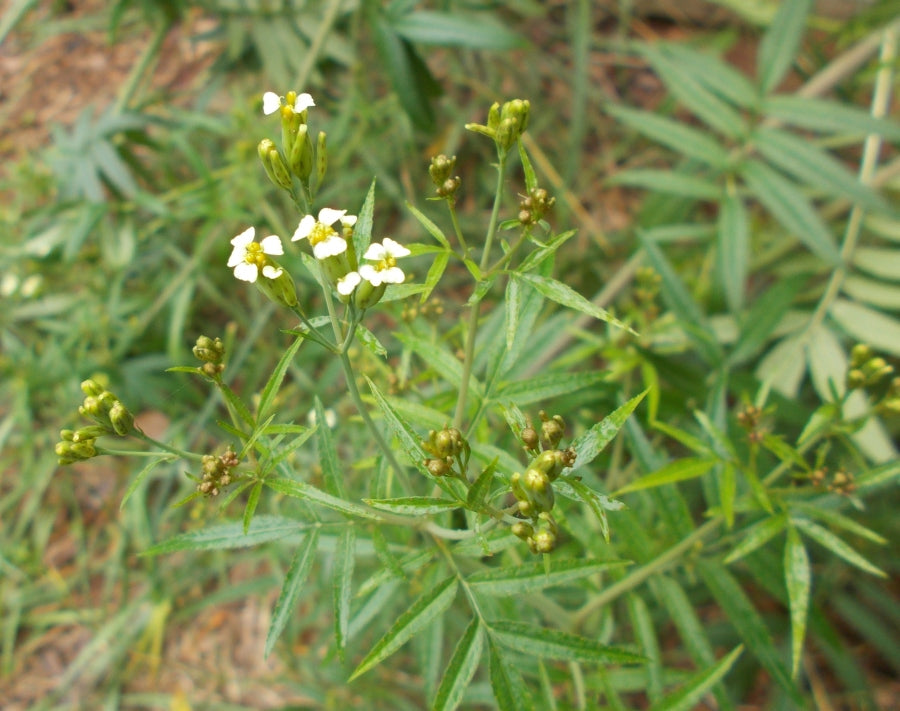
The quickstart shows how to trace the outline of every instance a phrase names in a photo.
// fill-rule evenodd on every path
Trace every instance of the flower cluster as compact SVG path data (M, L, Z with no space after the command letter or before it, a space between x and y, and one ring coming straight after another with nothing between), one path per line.
M94 423L76 430L65 429L60 432L60 441L56 444L55 449L60 466L92 458L99 453L95 446L95 442L98 437L106 435L127 436L135 432L134 417L116 396L95 379L88 379L81 383L81 388L85 395L83 403L79 408L79 413Z

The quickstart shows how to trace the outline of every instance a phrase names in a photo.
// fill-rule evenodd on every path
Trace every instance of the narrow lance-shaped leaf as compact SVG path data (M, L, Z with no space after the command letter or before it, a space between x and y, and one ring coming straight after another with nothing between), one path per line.
M363 204L357 216L357 220L353 230L353 244L354 250L357 256L365 254L371 241L374 218L374 203L376 183L376 179L373 178Z
M331 429L328 425L326 412L320 399L317 395L314 401L314 409L317 427L316 434L316 442L319 460L326 490L332 495L342 498L346 495L343 479L343 472L339 462L337 452L333 438Z
M779 3L778 10L760 44L757 56L757 75L763 95L768 94L779 85L790 67L797 53L805 28L806 20L813 0L791 0L787 2Z
M725 676L737 660L743 650L743 645L740 645L714 665L690 677L686 683L675 692L669 695L664 699L650 707L650 711L688 711L694 709L703 696Z
M273 490L285 495L306 500L314 503L354 517L377 520L381 519L378 513L356 503L333 496L304 482L286 478L270 478L265 481L266 485Z
M730 309L734 314L741 310L744 302L745 284L748 271L749 257L749 228L748 219L742 199L735 195L728 195L720 202L718 229L718 274L721 288L726 297Z
M535 704L517 668L504 654L504 650L491 639L489 644L490 654L490 677L492 690L499 709L506 711L534 711Z
M699 477L707 472L716 464L716 460L712 458L685 458L671 462L655 472L640 478L615 492L613 496L619 496L625 493L655 487Z
M571 445L574 449L576 454L575 465L576 470L588 465L597 457L615 436L629 417L647 394L647 389L629 400L573 441Z
M784 513L769 517L741 531L738 538L739 542L724 560L727 565L747 555L765 544L781 532L787 524L787 517Z
M550 560L547 568L543 562L525 564L511 567L494 569L469 575L466 582L472 588L473 592L498 596L522 595L548 587L569 584L609 569L627 566L631 561L618 560L606 561Z
M352 594L352 580L355 558L355 526L347 525L341 533L338 541L333 563L333 591L335 640L339 656L343 660L346 641L348 636L350 613L350 605Z
M317 550L319 532L319 528L312 528L298 547L293 557L273 612L272 620L267 635L264 654L267 658L290 618L294 615L296 603L303 585L312 567Z
M299 336L285 351L279 360L275 368L265 386L260 396L258 411L258 419L262 420L269 414L268 411L274 401L289 366L294 357L299 349L306 340Z
M530 624L516 621L496 621L489 624L491 637L501 644L509 648L531 656L577 662L604 662L626 664L637 664L646 660L643 656L617 648L605 646L594 640L559 630L534 626Z
M279 539L305 530L307 526L294 520L276 516L260 515L253 519L246 534L242 522L234 522L212 526L202 529L185 533L155 545L140 554L146 556L157 555L187 550L203 550L244 548Z
M405 612L397 619L391 628L375 645L369 653L360 663L349 679L351 682L395 652L412 637L426 627L431 620L445 611L452 603L457 591L457 581L455 577L450 577L422 596Z
M462 505L460 501L426 496L414 496L386 499L364 499L365 503L377 509L401 515L422 516L449 511Z
M243 515L243 528L245 535L248 531L258 504L262 489L263 484L263 480L258 480L254 485L249 494Z
M482 654L484 637L479 618L475 617L471 621L457 645L445 671L439 687L432 707L434 711L452 711L458 707L462 700L465 692L478 666Z
M796 678L802 654L806 630L811 587L811 569L807 551L795 527L790 525L787 530L787 536L784 554L785 579L790 609L792 648L792 677Z
M852 565L871 574L881 577L887 577L885 572L870 562L840 538L826 529L811 521L799 518L794 518L793 522L795 526L808 536Z

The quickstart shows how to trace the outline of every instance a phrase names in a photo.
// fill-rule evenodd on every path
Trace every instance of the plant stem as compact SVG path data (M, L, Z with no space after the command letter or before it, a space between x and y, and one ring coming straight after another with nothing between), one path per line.
M466 333L466 343L461 382L454 418L454 427L461 429L465 411L472 368L473 364L479 313L479 302L472 305ZM498 175L493 206L483 251L479 267L483 278L490 261L490 253L496 230L506 166L506 153L500 153L497 167Z
M133 435L151 445L184 459L198 461L202 461L202 455L184 451L161 442L147 435L136 427ZM120 452L116 452L110 451L110 453L120 454Z

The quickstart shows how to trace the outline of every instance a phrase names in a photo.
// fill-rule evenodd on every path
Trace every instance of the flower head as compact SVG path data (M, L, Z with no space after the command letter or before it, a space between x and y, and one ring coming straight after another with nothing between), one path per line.
M284 255L281 239L275 235L266 236L261 242L254 242L255 228L251 227L232 239L233 250L227 262L227 266L234 269L234 276L241 281L255 282L261 269L263 276L269 279L276 279L282 274L283 268L276 266L266 255Z
M317 259L322 260L344 253L347 249L347 243L343 236L334 229L333 225L340 221L343 226L352 227L356 221L356 216L346 214L346 210L338 210L330 208L321 208L316 219L311 215L307 215L302 218L292 237L292 242L308 238L312 246L314 255Z
M411 254L410 250L389 238L385 238L381 244L371 244L365 254L363 258L376 263L363 265L359 269L360 276L374 286L390 283L397 284L403 283L405 276L402 270L396 266L396 259Z
M296 114L316 105L310 94L304 93L297 95L296 92L289 92L287 97L282 97L272 91L266 91L263 96L263 111L265 115L269 115L279 110L282 105L289 106Z

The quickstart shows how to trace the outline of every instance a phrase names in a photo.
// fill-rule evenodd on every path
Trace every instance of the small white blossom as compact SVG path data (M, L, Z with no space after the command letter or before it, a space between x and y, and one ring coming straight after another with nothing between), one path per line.
M283 103L283 97L271 91L266 91L263 96L263 111L265 115L269 115L279 110ZM296 114L316 105L310 94L306 93L298 94L292 107L291 107Z
M361 266L359 270L360 276L374 286L391 283L396 284L403 283L405 276L402 270L396 266L396 259L410 255L410 250L389 238L385 238L381 244L371 244L363 257L367 260L377 262L373 265L369 264Z
M261 266L263 276L270 279L276 279L283 273L282 269L272 264L266 255L284 255L281 239L275 235L266 236L260 243L254 242L255 228L251 227L232 239L233 250L227 262L227 266L234 269L234 276L241 281L256 282Z
M337 415L333 408L328 408L324 410L325 422L329 429L333 429L337 424ZM307 415L307 419L310 427L314 427L317 423L317 414L315 409L311 409Z
M359 272L353 271L338 279L336 287L339 294L343 296L349 296L362 279Z
M316 219L311 215L307 215L302 218L292 237L292 242L308 238L313 249L314 256L321 260L341 254L347 250L347 243L343 236L334 229L333 225L339 221L345 226L352 227L356 221L356 216L346 214L346 210L339 210L331 208L321 208Z

